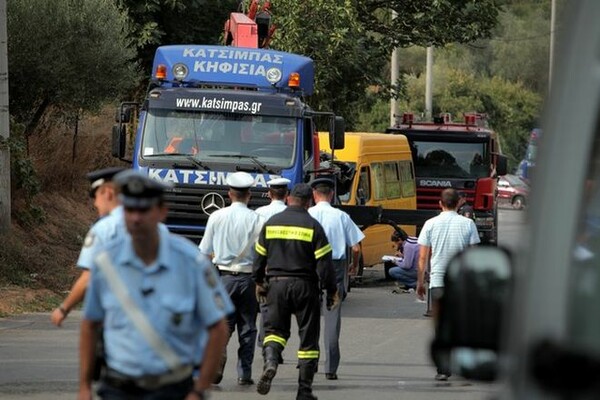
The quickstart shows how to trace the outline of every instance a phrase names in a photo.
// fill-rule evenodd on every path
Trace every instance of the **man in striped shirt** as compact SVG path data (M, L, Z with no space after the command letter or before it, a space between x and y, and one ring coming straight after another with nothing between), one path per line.
M428 261L430 261L430 281L429 288L433 302L432 306L433 316L437 316L437 301L443 295L444 279L448 263L452 257L469 246L478 244L480 240L476 226L473 220L457 214L460 196L455 189L450 188L442 191L439 203L442 211L439 215L426 221L417 240L420 246L419 259L419 268L417 286L417 294L422 300L426 294L425 285L425 274ZM435 380L447 380L450 372L438 370Z

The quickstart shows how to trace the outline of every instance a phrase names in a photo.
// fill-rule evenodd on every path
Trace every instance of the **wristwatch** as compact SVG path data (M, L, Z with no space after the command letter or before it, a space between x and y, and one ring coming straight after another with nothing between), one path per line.
M61 304L59 307L58 305L58 309L63 315L65 317L68 315L69 311Z

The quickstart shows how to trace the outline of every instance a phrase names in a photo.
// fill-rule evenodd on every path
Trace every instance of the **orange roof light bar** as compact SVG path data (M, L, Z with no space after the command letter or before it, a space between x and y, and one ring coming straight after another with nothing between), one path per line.
M167 75L167 69L166 65L162 64L159 64L157 67L155 75L156 80L157 79L166 79Z
M288 86L291 88L299 88L300 86L300 74L296 72L291 72L293 73L290 73L288 81Z

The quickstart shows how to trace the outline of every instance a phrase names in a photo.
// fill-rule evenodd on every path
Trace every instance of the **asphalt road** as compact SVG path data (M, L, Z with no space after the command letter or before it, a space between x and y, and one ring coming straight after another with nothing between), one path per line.
M322 372L316 375L314 385L315 394L322 399L381 399L452 400L488 399L493 396L495 386L452 377L446 384L434 381L435 370L429 359L428 348L432 330L431 320L423 316L426 306L417 302L413 294L391 294L392 284L383 280L383 270L375 268L366 271L363 284L353 289L343 306L343 320L341 344L342 362L338 373L340 380L326 381ZM77 357L79 313L73 312L61 330L50 325L48 314L28 314L0 320L0 398L8 400L19 399L63 399L76 397L78 365ZM235 336L228 347L229 361L223 381L213 392L213 399L293 399L297 385L296 352L298 344L297 335L293 334L284 353L285 362L280 368L269 395L265 397L256 394L255 387L239 387L236 383L235 363L237 347ZM502 210L500 216L500 244L514 249L522 243L523 211ZM254 378L258 379L262 366L262 360L257 349L254 366Z

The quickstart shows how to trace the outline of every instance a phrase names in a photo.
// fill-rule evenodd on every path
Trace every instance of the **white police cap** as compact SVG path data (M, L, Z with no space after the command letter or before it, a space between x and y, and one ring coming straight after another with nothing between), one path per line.
M228 175L226 181L227 185L234 189L241 190L246 190L250 188L254 183L254 178L247 172L240 171Z
M279 178L275 178L268 181L267 184L269 187L276 188L287 188L289 184L291 181L290 180L286 178L281 177Z

